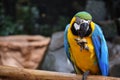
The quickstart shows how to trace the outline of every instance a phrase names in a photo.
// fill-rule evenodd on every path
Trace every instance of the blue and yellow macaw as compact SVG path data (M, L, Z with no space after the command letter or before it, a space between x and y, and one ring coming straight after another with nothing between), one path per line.
M90 74L95 75L99 75L108 76L109 74L109 65L108 54L108 50L106 42L104 36L100 27L92 21L92 16L88 12L82 11L75 14L75 15L72 19L70 23L70 24L67 25L64 34L64 45L67 56L73 65L76 72L77 73L86 73L84 72L89 71Z

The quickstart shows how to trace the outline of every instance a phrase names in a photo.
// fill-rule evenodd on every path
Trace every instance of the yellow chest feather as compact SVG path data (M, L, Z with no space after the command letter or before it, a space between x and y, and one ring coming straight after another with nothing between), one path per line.
M99 70L96 57L95 53L94 48L91 37L89 36L90 37L85 37L86 41L87 41L87 45L89 49L89 50L90 51L83 49L81 52L80 47L75 40L78 36L73 35L70 29L68 29L68 35L67 33L68 39L68 41L70 45L70 52L71 58L75 64L75 66L76 64L78 68L79 68L84 72L88 70L92 71L91 72L91 73L96 74L98 74Z

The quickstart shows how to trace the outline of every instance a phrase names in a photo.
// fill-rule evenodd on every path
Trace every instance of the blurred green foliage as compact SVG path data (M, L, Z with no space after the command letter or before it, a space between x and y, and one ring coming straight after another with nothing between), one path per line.
M74 14L78 12L79 11L85 10L86 6L88 0L68 0L70 1L64 0L53 0L48 2L48 0L0 0L0 36L15 35L25 34L30 35L38 35L51 36L52 34L53 33L59 31L64 30L66 25L70 22L70 20ZM120 36L120 29L119 27L120 25L115 19L118 19L119 17L119 12L120 14L119 7L119 3L120 1L118 0L116 2L110 2L115 0L107 1L104 0L104 3L105 1L107 8L108 12L106 12L110 14L106 15L106 20L111 19L112 19L115 20L117 26L117 32ZM112 5L110 4L112 3ZM94 10L93 11L94 13Z
M0 27L1 25L0 30L0 36L15 35L25 34L32 35L36 35L36 34L38 35L51 36L53 32L64 30L65 27L69 20L69 18L64 16L58 16L58 17L55 22L55 23L51 25L51 24L43 23L39 22L41 21L40 17L41 18L40 16L41 14L39 9L38 11L38 7L34 5L29 4L21 5L20 3L16 2L15 7L16 7L15 18L14 20L13 17L9 15L5 15L4 12L5 14L5 8L4 10L3 4L4 3L0 2ZM44 14L43 17L45 16Z
M2 25L0 28L0 35L5 36L6 35L19 34L23 33L23 26L22 26L19 24L12 21L11 17L7 16L5 16L2 20L0 24Z

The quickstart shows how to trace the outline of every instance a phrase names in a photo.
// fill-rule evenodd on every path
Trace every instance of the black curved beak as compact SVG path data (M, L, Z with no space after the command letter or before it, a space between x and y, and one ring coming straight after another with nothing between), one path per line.
M78 31L78 35L82 38L85 36L89 28L89 24L87 23L83 23L80 25L80 29Z

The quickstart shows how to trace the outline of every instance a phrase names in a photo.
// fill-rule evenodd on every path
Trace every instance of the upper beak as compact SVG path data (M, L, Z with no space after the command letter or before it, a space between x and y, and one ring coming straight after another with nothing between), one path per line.
M80 26L79 34L78 34L82 39L84 37L87 32L89 28L89 24L87 23L82 23Z

